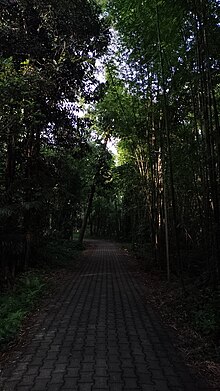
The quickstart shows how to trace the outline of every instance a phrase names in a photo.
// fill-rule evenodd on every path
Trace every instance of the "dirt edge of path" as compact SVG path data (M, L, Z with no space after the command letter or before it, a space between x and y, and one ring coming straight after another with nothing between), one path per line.
M208 337L204 337L194 330L190 324L185 321L183 323L184 313L184 307L182 310L182 314L177 310L173 296L175 293L173 286L169 284L161 273L157 271L144 271L142 261L132 253L125 249L122 250L128 255L127 259L130 267L130 271L136 274L136 277L140 279L144 285L146 293L145 297L146 303L151 305L154 310L159 314L162 322L167 329L174 345L178 350L185 363L189 368L192 374L201 382L207 382L212 391L220 391L220 363L212 359L213 350ZM206 358L206 354L211 356L211 359Z

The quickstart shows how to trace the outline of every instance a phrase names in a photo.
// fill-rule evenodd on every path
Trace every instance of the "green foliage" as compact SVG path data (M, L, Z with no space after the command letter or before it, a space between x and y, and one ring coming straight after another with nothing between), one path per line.
M165 264L164 259L168 256L171 270L180 274L184 271L191 274L208 270L210 277L219 278L219 244L220 221L219 202L220 196L218 183L220 177L218 132L219 128L219 49L215 46L219 39L219 3L214 0L196 2L148 1L115 0L106 2L106 8L115 30L112 35L113 44L111 56L106 66L106 92L102 100L97 106L96 114L101 128L109 130L120 139L118 163L122 168L117 177L122 179L117 191L120 196L119 215L125 225L130 228L125 236L144 248L150 238L154 260L164 268ZM198 255L199 261L191 259L194 253ZM129 166L130 170L122 170ZM207 267L210 260L212 265Z
M101 16L101 10L95 1L81 0L77 2L66 0L43 2L39 0L29 1L19 0L15 2L0 3L0 166L0 267L3 279L8 282L14 274L26 268L31 258L31 246L38 238L53 235L70 238L74 226L78 226L84 174L80 167L80 162L88 152L88 139L90 132L90 123L77 117L81 99L91 101L96 99L95 87L99 84L95 77L95 61L104 53L108 40L108 28L105 18ZM18 262L13 253L14 244L12 239L20 235L24 237L17 246L23 246L24 251ZM5 242L7 242L7 255L5 251Z
M219 326L217 316L214 310L212 309L202 309L194 313L194 316L193 323L196 329L200 332L205 335L208 335L214 333L219 330Z
M78 242L69 240L62 240L58 238L53 240L42 241L41 246L38 246L33 249L35 262L38 266L46 270L51 269L67 268L71 269L75 269L78 263L78 259L80 254L80 250L78 247Z
M206 288L194 301L189 310L191 314L192 323L196 330L200 333L204 335L210 335L214 339L218 337L220 330L220 315L219 310L220 298L220 294L219 290L213 292L210 288Z
M18 331L27 313L32 309L36 302L42 292L44 285L42 278L36 274L31 272L24 275L19 279L12 293L5 293L0 296L0 345L1 345L9 341Z

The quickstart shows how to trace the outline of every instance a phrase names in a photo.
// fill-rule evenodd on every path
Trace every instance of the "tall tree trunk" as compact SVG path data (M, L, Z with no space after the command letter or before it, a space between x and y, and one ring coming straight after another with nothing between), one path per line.
M213 89L212 85L210 65L206 26L207 26L207 5L203 0L194 1L194 8L196 32L198 59L197 58L200 76L201 96L202 121L201 122L201 126L205 136L206 153L206 157L208 173L208 182L207 187L209 188L211 203L210 202L213 217L212 218L212 228L213 252L212 256L213 262L213 277L215 281L219 280L220 245L220 217L219 204L218 183L220 175L215 168L218 166L219 156L217 160L215 151L219 144L218 123L216 120L217 113L216 112L215 102L213 100ZM213 130L213 123L217 124L217 129ZM213 112L214 114L215 121L213 121ZM218 137L214 136L215 133Z
M79 236L78 242L80 246L82 245L88 221L88 219L92 209L93 199L95 194L97 183L98 180L101 174L101 169L103 161L101 160L103 159L102 155L101 155L98 160L94 177L91 187L88 199L88 203L87 206ZM105 153L107 146L108 141L110 136L108 132L105 135L103 145L102 143L103 153Z
M173 168L171 148L170 137L170 132L168 122L168 109L166 89L166 82L164 64L164 58L162 46L161 41L160 22L158 5L156 3L156 13L157 27L158 49L160 62L161 72L161 80L163 95L163 109L164 123L166 138L166 149L167 155L166 159L168 160L169 180L169 185L171 193L172 210L174 235L175 244L177 259L178 270L182 283L184 289L183 277L182 262L182 258L180 252L179 240L177 228L177 221L176 204L174 184L173 173ZM165 150L162 155L164 175L164 185L166 188L165 157ZM167 253L167 271L169 274L170 267L169 251L167 247L166 255ZM169 236L166 233L166 242ZM165 199L167 200L167 191L165 191L166 195Z
M80 246L82 245L84 238L87 225L89 216L91 212L92 208L93 199L95 194L96 186L95 179L91 187L89 195L88 202L86 209L85 215L84 216L82 225L79 236L78 242Z
M13 182L15 174L15 137L11 131L8 137L7 150L6 173L5 171L5 185L6 191L10 189L11 185Z

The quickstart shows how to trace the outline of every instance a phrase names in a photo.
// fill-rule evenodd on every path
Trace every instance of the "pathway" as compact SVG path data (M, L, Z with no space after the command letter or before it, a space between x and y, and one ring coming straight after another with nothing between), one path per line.
M0 380L0 390L9 391L104 391L135 391L139 390L148 391L200 391L206 388L195 385L191 376L175 350L167 333L154 312L143 300L144 288L134 273L129 272L126 263L127 255L113 243L96 241L93 249L87 252L87 260L73 280L64 287L60 293L39 316L33 328L28 335L26 345L19 354L17 359L2 373Z

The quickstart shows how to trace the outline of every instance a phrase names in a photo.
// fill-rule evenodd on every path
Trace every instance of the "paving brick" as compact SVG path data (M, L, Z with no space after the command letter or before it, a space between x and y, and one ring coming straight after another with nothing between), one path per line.
M111 363L120 364L121 360L124 361L125 359L122 360L121 356L118 354L119 355L115 354L108 354L108 362Z
M156 390L159 391L170 391L170 386L169 388L168 384L166 380L155 380L154 382Z
M153 382L150 374L145 373L143 374L144 373L140 374L139 373L138 377L140 384L144 385L148 384L146 385L151 385L155 384Z
M109 374L109 378L110 382L122 382L123 380L123 376L122 372L110 372Z
M134 370L135 369L129 368L130 369L125 368L124 370L123 368L123 377L126 378L136 378L136 374Z
M46 389L46 385L48 384L49 380L50 379L43 379L37 378L35 381L35 387L37 386L42 389Z
M106 359L103 359L97 358L95 362L95 366L98 367L102 367L107 368L107 363Z
M38 376L38 378L50 378L50 377L52 373L52 369L40 369Z
M59 356L57 360L56 359L56 364L63 364L63 365L67 366L69 361L69 357L67 356Z
M65 380L63 386L65 388L70 388L74 389L74 388L76 389L77 388L78 380L76 377L71 377L73 378L65 378Z
M150 385L142 384L140 389L143 391L156 391L154 390L158 391L156 390L154 385Z
M108 385L107 378L105 377L94 377L94 387L97 388L104 389L108 387Z
M164 374L162 370L163 369L159 369L157 370L154 369L149 371L151 371L152 378L155 379L160 380L164 380L165 378Z
M80 369L81 374L83 372L90 372L94 370L94 363L83 363Z
M79 373L79 368L74 368L68 367L66 371L66 373L65 377L78 377Z
M169 386L178 387L182 387L182 383L180 379L178 377L170 376L168 377L167 378L167 379Z
M24 362L26 363L22 362L19 362L16 367L17 372L18 371L22 371L27 369L28 365L28 363Z
M7 383L5 384L3 388L0 388L1 389L4 391L13 391L15 390L17 385L17 381L7 381Z
M29 376L27 375L23 377L21 383L24 385L32 385L34 382L36 378L36 375L31 375Z
M136 370L136 371L138 374L142 374L142 373L144 374L149 372L147 364L146 363L144 364L139 364L135 366Z
M123 383L110 383L109 386L109 390L112 391L122 391L124 390Z
M62 373L66 371L66 369L67 365L63 363L56 363L54 369L53 373Z
M98 376L107 376L107 369L102 367L97 367L95 370L95 374L96 378Z
M132 369L134 368L134 364L132 360L126 359L124 359L121 364L121 367L126 369L128 368L132 368Z
M108 365L109 371L114 372L120 372L122 371L121 366L120 364L116 363L109 363L109 367Z
M125 390L130 390L131 388L135 389L134 388L138 389L139 388L138 385L137 380L132 378L126 378L128 379L124 379L125 385Z
M31 362L32 365L37 366L41 366L43 363L43 358L36 358L38 357L34 358Z
M23 375L24 374L20 375L20 371L19 373L13 373L11 377L9 378L11 379L6 378L5 380L6 382L11 381L16 381L16 382L20 381L23 376ZM36 372L35 377L37 374ZM26 374L27 376L27 373Z
M32 329L27 337L27 343L13 363L3 372L0 383L12 388L4 391L128 391L202 391L196 385L171 342L167 333L154 310L143 299L145 292L141 281L132 272L128 272L127 258L117 246L108 242L96 242L96 247L87 251L82 266L77 275L58 292L48 305L47 311L39 312Z
M56 373L52 374L50 381L51 384L56 383L54 384L58 383L57 384L63 383L64 379L64 374L62 373Z
M81 364L81 362L82 362L80 358L71 358L68 363L68 367L74 367L79 368Z
M92 383L83 383L85 384L80 384L78 388L79 391L92 391Z
M56 361L54 360L44 360L42 367L39 368L42 369L53 369L55 366ZM34 368L37 368L39 371L39 369L38 365L37 367ZM31 367L32 366L29 366L29 370Z
M47 356L46 354L46 359L49 360L54 360L58 358L59 356L59 352L48 352ZM45 357L45 355L42 356Z
M47 387L47 391L61 391L61 388L63 388L62 385L58 384L54 384L50 385L50 383Z
M85 363L93 363L94 365L95 361L95 355L87 355L85 356L84 356L83 360L80 362Z
M147 365L149 369L154 371L155 369L155 371L160 370L165 367L159 362L161 361L154 361L154 360L152 361L148 359L147 361Z
M88 383L93 381L93 373L87 372L82 372L81 371L80 376L79 382L82 383Z

